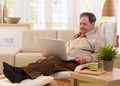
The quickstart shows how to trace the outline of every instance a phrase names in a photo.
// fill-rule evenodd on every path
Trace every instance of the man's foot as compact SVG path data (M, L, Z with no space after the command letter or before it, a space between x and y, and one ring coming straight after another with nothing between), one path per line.
M3 62L3 67L9 69L10 69L17 73L24 74L25 73L22 68L19 67L15 67L5 62Z
M5 76L6 77L13 83L14 83L14 79L13 74L9 71L8 71L5 69L3 69L3 72ZM10 73L12 74L9 74Z
M24 75L15 73L15 72L10 69L6 68L5 69L4 67L3 72L5 76L6 77L13 83L19 83L23 80L28 78Z

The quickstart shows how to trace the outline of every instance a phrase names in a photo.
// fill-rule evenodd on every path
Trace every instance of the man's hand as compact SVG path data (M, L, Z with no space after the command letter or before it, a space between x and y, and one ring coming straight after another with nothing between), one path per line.
M83 64L86 63L86 59L82 57L76 57L75 61L79 64Z

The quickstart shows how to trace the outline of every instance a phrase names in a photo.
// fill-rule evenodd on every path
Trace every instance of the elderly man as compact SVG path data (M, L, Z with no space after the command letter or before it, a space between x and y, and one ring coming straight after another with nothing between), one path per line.
M56 56L50 56L45 59L41 61L36 61L38 62L31 63L24 67L14 67L4 62L3 63L3 68L4 66L3 72L6 77L13 83L18 83L25 79L29 78L33 79L41 75L41 74L45 75L49 75L56 72L63 71L69 71L69 70L73 71L77 65L83 64L88 62L95 61L96 59L96 53L99 48L107 42L102 38L102 36L94 29L95 21L96 23L96 18L94 14L93 13L85 12L80 15L80 31L79 33L74 35L71 41L69 41L66 51L69 57L70 56L75 57L74 60L67 61L63 60Z

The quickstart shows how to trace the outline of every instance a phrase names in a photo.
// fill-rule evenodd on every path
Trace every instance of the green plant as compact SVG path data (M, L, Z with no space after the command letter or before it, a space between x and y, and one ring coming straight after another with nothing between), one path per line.
M110 61L116 58L117 58L117 52L113 45L107 44L108 45L101 46L99 50L97 51L97 55L98 59L106 61Z

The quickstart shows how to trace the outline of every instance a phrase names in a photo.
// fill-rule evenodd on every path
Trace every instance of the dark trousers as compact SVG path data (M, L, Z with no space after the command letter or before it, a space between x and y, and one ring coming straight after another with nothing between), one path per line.
M45 59L41 61L41 60L34 63L32 63L28 65L25 67L23 67L23 69L26 73L26 74L32 78L35 78L42 74L45 75L49 75L57 72L64 71L73 71L78 64L74 61L66 61L62 60L58 57L54 56L50 56Z

